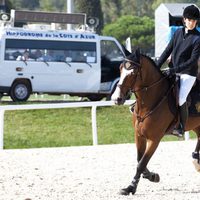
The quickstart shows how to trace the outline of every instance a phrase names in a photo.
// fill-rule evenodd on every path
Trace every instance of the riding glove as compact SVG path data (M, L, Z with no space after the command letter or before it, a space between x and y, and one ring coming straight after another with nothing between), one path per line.
M170 68L168 69L164 72L168 75L174 75L176 72L177 68Z

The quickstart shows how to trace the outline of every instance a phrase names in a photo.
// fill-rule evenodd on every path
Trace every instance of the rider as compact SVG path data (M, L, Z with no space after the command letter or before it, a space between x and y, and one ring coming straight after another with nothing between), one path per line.
M178 128L175 130L178 135L181 136L184 134L185 123L187 119L188 115L188 110L186 102L186 99L191 89L195 82L198 71L198 61L200 54L200 34L196 27L198 23L200 16L199 8L193 5L190 5L185 8L183 12L183 21L184 27L176 31L168 45L162 54L157 62L158 67L161 68L162 64L170 57L169 67L168 74L174 74L176 73L180 75L180 82L179 101L180 123Z

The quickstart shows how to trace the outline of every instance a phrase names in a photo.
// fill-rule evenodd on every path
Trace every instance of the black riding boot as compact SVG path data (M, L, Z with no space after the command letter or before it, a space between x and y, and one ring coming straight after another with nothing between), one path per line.
M183 136L185 131L185 124L188 117L188 110L187 103L184 103L183 105L179 107L180 119L180 123L177 129L174 130L178 136Z

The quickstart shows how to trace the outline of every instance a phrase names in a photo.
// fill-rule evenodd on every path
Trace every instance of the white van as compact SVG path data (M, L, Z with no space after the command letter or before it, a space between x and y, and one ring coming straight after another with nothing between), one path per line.
M68 94L74 96L87 97L91 100L100 100L105 97L109 98L114 90L119 79L119 66L124 58L124 52L122 47L116 39L112 37L104 37L87 31L47 30L43 30L26 28L22 28L10 26L2 26L0 29L0 95L9 95L13 101L26 101L32 93L61 94Z

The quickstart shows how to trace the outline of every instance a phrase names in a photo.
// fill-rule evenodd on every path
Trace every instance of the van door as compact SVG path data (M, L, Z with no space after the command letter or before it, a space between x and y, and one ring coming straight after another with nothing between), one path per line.
M118 43L114 40L104 38L104 39L101 40L101 83L104 82L111 82L117 78L121 77L120 76L119 65L123 62L124 58L124 54Z
M96 64L98 63L92 63L88 62L80 63L76 62L78 63L71 63L72 71L73 76L69 78L69 85L68 89L70 92L89 93L96 93L99 91L100 83L100 67Z
M80 43L84 48L82 49L78 49L70 52L70 56L68 59L70 62L73 76L69 78L69 85L74 86L73 87L73 88L69 86L69 88L68 88L71 92L90 93L96 93L99 91L100 85L100 72L101 74L100 67L99 52L97 52L97 45L99 45L95 42L91 43L87 42L81 43L80 41Z

